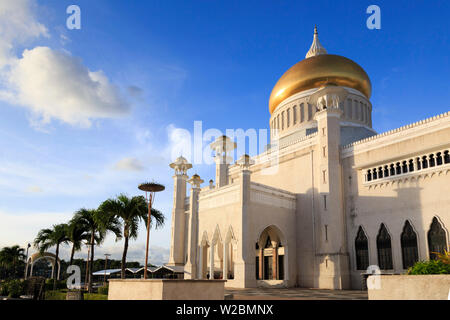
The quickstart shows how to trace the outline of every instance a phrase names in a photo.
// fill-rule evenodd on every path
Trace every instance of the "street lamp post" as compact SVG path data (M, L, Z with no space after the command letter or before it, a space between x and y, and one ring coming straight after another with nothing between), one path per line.
M26 255L25 266L25 271L24 276L25 280L27 279L28 267L28 257L29 249L31 246L31 245L29 242L27 245Z
M87 259L86 263L86 267L85 282L85 289L88 290L88 285L89 269L89 260L91 244L92 243L86 242L86 246L88 247Z
M107 261L109 256L111 256L111 254L106 254L108 253L104 254L105 256L105 265L104 269L105 267L104 276L104 282L103 286L106 286L106 275Z
M146 251L144 271L144 279L147 279L148 257L149 247L149 237L151 222L151 211L152 205L154 201L154 197L156 192L160 192L164 190L166 188L162 185L157 183L151 182L147 183L143 183L138 186L138 188L146 193L146 198L148 202L148 209L147 230Z

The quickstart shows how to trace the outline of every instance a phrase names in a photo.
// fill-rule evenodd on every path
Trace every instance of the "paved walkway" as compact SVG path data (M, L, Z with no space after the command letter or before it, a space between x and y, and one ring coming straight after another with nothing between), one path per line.
M225 290L225 294L228 295L233 294L232 299L235 300L367 300L368 296L367 291L347 290L336 290L316 289L294 288L281 289L271 288L253 288L245 289L229 288Z

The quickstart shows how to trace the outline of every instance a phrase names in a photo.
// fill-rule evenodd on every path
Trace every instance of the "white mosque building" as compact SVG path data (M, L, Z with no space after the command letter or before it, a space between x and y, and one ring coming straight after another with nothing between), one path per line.
M211 146L215 152L216 170L215 181L202 188L203 181L198 175L188 176L188 170L193 167L182 156L169 166L175 170L170 257L169 265L183 271L185 279L227 279L226 286L240 288L264 286L324 288L337 289L362 288L361 274L371 265L377 265L383 273L403 273L417 261L433 258L434 253L449 249L450 209L450 113L443 114L379 134L372 129L371 81L365 71L356 63L348 58L328 53L319 41L316 28L312 45L305 58L286 71L273 88L269 101L271 142L266 151L254 157L244 156L232 164L229 156L236 144L225 136L216 140Z

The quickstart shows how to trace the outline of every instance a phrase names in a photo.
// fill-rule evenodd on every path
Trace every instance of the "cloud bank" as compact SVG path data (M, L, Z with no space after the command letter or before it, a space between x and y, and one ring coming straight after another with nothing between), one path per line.
M19 45L43 36L48 36L47 28L37 21L32 11L33 2L26 0L0 1L0 68L2 72L0 98L10 104L22 106L30 110L34 118L31 123L49 124L53 118L74 126L90 127L93 119L112 118L122 117L129 112L129 105L122 96L118 87L110 82L107 76L101 71L93 71L88 69L78 57L74 57L69 53L42 46L24 50L20 58L14 55L15 48Z

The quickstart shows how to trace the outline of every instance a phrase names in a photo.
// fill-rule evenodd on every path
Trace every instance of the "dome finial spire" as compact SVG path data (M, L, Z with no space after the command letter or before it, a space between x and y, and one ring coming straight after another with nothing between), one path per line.
M314 35L313 42L308 52L307 51L306 58L307 58L323 54L327 54L327 50L322 46L318 38L318 36L317 25L315 25L314 31Z

